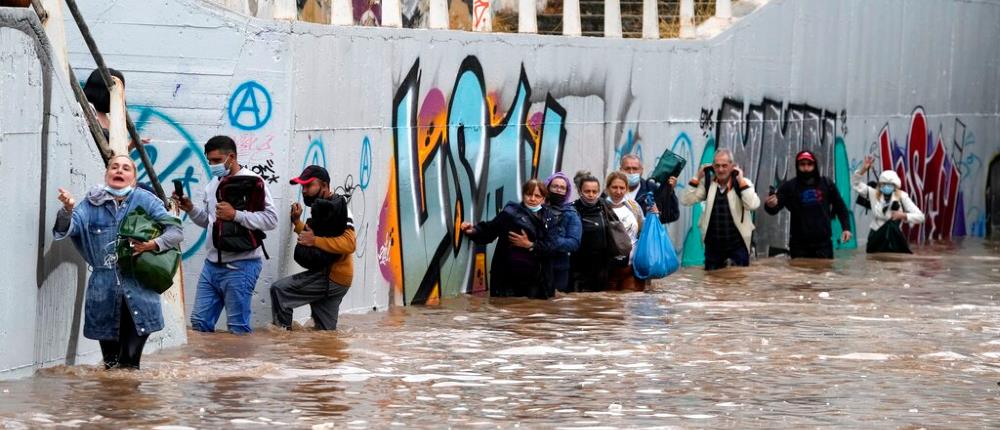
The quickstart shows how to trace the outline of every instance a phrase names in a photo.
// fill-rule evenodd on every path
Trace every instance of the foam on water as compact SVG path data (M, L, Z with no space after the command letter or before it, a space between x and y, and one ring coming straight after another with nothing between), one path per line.
M861 353L858 352L834 356L820 355L817 357L822 360L833 359L851 360L870 361L884 361L896 359L897 356L891 354L871 353Z

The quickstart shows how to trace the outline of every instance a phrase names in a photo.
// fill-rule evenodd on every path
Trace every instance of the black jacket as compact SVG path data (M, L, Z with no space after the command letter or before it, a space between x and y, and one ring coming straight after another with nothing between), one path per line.
M608 276L609 258L607 236L607 219L604 214L605 199L601 198L594 206L587 206L580 200L575 201L573 205L580 216L582 227L582 233L579 249L571 256L571 286L573 291L602 291L606 289L608 284Z
M507 236L509 232L517 232L524 231L532 242L536 242L545 237L546 230L544 223L547 208L543 207L538 213L533 213L520 203L510 201L499 214L491 220L480 222L475 226L475 232L469 236L476 244L485 245L497 240L496 246L491 264L489 285L491 297L520 297L545 298L549 297L545 272L544 258L536 247L534 251L512 246Z
M800 175L782 184L776 192L778 199L777 205L772 208L764 205L765 211L773 216L783 208L787 208L791 214L789 241L789 249L826 245L832 243L832 216L835 215L845 230L850 228L848 209L835 185L830 179L819 175L819 166L816 165L815 176L807 177Z

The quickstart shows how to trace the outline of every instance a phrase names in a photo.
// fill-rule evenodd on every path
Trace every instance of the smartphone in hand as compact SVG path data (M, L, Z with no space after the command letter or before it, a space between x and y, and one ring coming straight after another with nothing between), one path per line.
M171 182L173 182L174 188L174 194L178 197L182 197L184 196L183 187L183 181L180 179L175 179Z

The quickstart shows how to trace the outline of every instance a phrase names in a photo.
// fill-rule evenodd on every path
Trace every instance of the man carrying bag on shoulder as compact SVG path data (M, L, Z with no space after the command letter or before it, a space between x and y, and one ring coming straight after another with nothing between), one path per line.
M298 236L294 258L306 271L278 280L270 288L273 324L282 328L291 329L293 310L297 307L309 304L315 328L319 330L336 330L340 305L352 282L353 276L353 255L356 245L356 237L346 198L333 192L330 188L330 178L328 172L320 166L310 165L296 178L291 179L289 184L302 186L303 203L312 208L312 217L305 223L301 221L302 207L297 203L293 203L290 211L291 221Z

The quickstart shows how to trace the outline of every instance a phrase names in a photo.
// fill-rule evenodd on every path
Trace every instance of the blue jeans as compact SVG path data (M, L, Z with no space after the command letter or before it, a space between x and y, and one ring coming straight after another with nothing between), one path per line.
M206 260L198 283L195 301L190 319L193 330L212 333L224 307L227 314L227 325L230 332L239 334L251 332L250 322L252 298L256 283L263 265L262 260L258 258L230 262L221 264Z

